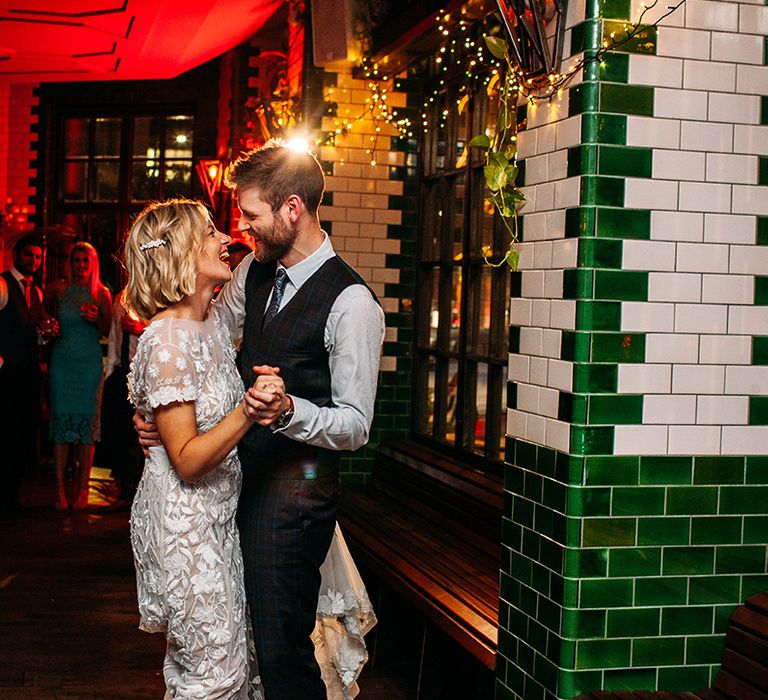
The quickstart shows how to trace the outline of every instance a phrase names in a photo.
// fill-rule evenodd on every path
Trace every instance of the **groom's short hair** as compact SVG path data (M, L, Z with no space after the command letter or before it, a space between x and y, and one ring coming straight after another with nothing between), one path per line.
M277 211L290 195L298 195L304 203L309 213L315 214L321 202L325 186L325 181L322 169L315 156L305 151L297 151L290 148L281 139L271 139L261 147L242 154L229 168L226 174L225 181L228 187L243 190L256 187L262 199L270 205L273 212Z

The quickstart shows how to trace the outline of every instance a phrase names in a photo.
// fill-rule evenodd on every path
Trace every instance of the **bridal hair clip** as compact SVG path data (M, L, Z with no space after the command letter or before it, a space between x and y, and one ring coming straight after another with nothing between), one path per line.
M166 245L169 241L165 238L157 238L144 243L140 244L139 249L142 251L160 247Z

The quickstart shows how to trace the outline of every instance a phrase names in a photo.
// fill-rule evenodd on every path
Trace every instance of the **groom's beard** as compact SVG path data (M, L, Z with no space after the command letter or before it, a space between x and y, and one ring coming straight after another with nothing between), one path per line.
M273 216L273 224L267 229L256 230L252 231L255 245L255 258L260 262L268 262L280 260L287 255L293 246L297 233L288 226L277 216Z

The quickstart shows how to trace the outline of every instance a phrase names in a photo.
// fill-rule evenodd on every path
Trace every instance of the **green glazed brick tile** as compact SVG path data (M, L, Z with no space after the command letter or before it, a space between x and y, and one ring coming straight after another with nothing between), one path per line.
M600 112L611 112L632 115L653 116L654 94L654 89L651 87L635 85L625 85L613 83L601 83L600 88Z
M648 178L652 177L652 148L631 148L612 146L600 146L598 152L597 174L604 175L626 177Z
M567 509L567 514L571 516L607 516L611 514L611 488L572 487L568 488Z
M640 460L640 483L645 485L692 484L693 459L689 457L648 457L642 456Z
M742 575L742 580L741 601L756 593L765 591L768 587L768 574L761 574L759 575Z
M633 579L587 579L580 582L580 606L586 608L611 608L628 607L632 606L633 588Z
M726 633L730 623L732 615L737 606L737 604L732 603L727 605L714 605L715 619L715 634L719 634L723 635Z
M604 638L606 635L606 611L602 610L577 610L566 608L563 610L562 633L565 637L578 638Z
M614 49L617 51L655 55L657 46L657 30L655 26L642 26L639 30L632 38ZM626 35L625 24L620 22L615 22L605 21L603 24L603 41L611 41L612 38L617 41L621 41Z
M569 117L588 112L594 112L598 111L599 99L599 87L597 83L592 82L588 82L570 88L569 93L569 101L568 105L569 113Z
M585 459L584 472L584 482L586 486L634 485L638 484L638 476L639 458L634 456L590 456Z
M616 516L639 515L664 515L665 490L661 488L648 487L644 488L638 488L614 487L612 497L612 515ZM642 522L648 522L649 518L643 518Z
M516 464L524 469L535 470L536 468L536 445L520 440L518 440L516 444L515 459Z
M558 686L558 695L561 697L573 698L579 695L602 687L602 671L569 671L561 673ZM495 699L499 700L499 696Z
M754 304L758 306L763 306L768 305L768 276L755 276L754 299ZM766 161L768 164L768 157Z
M631 546L635 544L636 522L634 518L589 518L583 521L582 530L582 546L591 547Z
M610 550L609 557L609 576L657 576L661 574L661 549L657 547L647 547L643 548L619 548Z
M713 514L717 512L718 491L716 487L697 486L687 487L672 486L668 488L667 499L667 515L679 515L683 514L698 515Z
M607 640L586 640L577 642L576 657L576 663L577 669L616 668L629 666L631 657L631 640L617 640L609 639Z
M595 299L602 300L641 301L647 301L648 291L648 272L635 271L595 270Z
M764 396L753 396L749 398L749 425L768 425L768 397Z
M591 334L585 332L563 331L561 336L560 359L569 361L584 362L588 362L590 358Z
M608 396L596 395L589 398L589 424L642 424L643 395L626 395Z
M602 392L607 393L612 393L616 392L617 374L618 370L617 365L611 364L605 364L597 365L576 363L573 369L573 381L575 391L582 394ZM571 452L575 454L584 454L583 452L574 450L572 442ZM580 441L584 436L579 436Z
M716 556L715 573L719 574L750 573L764 573L766 569L766 546L751 545L747 546L724 546L717 546Z
M600 44L601 28L600 22L592 20L588 20L584 22L574 26L571 31L571 56L588 49L598 48Z
M567 549L565 552L565 575L572 578L603 578L607 575L608 559L607 549L602 548L590 549Z
M762 125L768 125L768 96L761 96L760 123Z
M710 686L709 673L710 666L684 666L676 667L660 668L658 672L658 687L670 692L688 692L692 690L699 690Z
M583 238L579 240L577 255L577 263L579 267L620 270L622 264L623 254L623 245L622 241L618 240L587 238Z
M709 634L713 633L714 617L713 607L709 606L686 606L684 607L669 607L662 610L662 621L661 625L662 635L667 636L701 634Z
M558 420L565 422L581 424L586 424L587 412L587 397L584 395L577 395L561 392L558 402Z
M722 486L720 490L720 514L764 514L768 509L768 486Z
M632 651L632 666L664 666L679 665L683 663L685 652L685 637L663 638L640 638L633 640Z
M592 362L603 362L636 363L645 361L645 334L619 333L594 333L592 337L592 351L591 356ZM607 271L597 271L599 276Z
M614 53L605 54L603 59L599 62L597 75L599 80L608 82L621 83L628 83L629 63L629 56L625 53Z
M634 604L639 607L644 606L686 605L688 596L688 577L661 577L659 578L638 578L635 582L635 599Z
M733 517L695 517L691 519L691 544L729 544L742 543L742 517Z
M590 207L567 208L565 218L565 233L566 237L572 237L593 236L595 224L595 209Z
M745 461L744 457L697 456L694 460L694 484L739 484L744 483Z
M650 240L650 210L617 209L605 208L596 208L596 235L600 237L645 240Z
M606 690L613 691L631 691L654 690L656 682L656 669L628 669L626 670L606 670L604 674L604 682L602 687Z
M595 143L621 145L626 145L626 135L627 119L625 115L599 113L590 113L582 115L582 142L587 143Z
M608 455L613 452L614 436L614 426L600 426L596 427L588 426L571 426L570 431L570 449L574 454L591 455Z
M609 637L636 637L655 636L659 634L660 624L660 608L630 608L628 609L618 609L607 611L607 633ZM631 688L635 690L641 688Z
M741 602L740 591L740 576L696 576L690 578L690 592L689 597L691 605L737 602Z
M766 542L768 539L768 516L744 516L743 541L746 544L757 544Z
M748 456L746 459L746 484L768 484L768 456Z
M756 245L768 245L768 217L762 217L758 216L756 226ZM768 100L768 96L760 98L764 101Z
M596 146L584 145L568 148L567 161L567 177L573 177L583 175L593 175L597 173L597 159L598 151Z
M764 156L760 156L758 159L758 185L764 185L768 184L768 157Z
M593 287L595 270L576 268L564 269L563 276L563 299L592 299L594 292Z
M592 175L583 175L581 179L580 203L584 205L590 205L620 207L624 205L625 197L625 182L624 178Z
M768 336L754 336L752 339L752 365L768 365Z
M722 635L709 635L707 636L693 636L688 639L686 661L690 665L702 664L719 664L725 644L724 639Z
M576 301L576 325L578 330L583 331L619 331L621 322L621 302L587 301Z
M576 607L578 603L580 593L581 583L580 581L569 579L558 578L558 581L562 581L562 594L559 598L563 600L563 605L569 607Z
M512 515L515 522L525 527L531 528L533 525L533 518L534 508L531 502L521 498L513 498L513 510Z
M714 573L715 547L696 546L696 547L665 547L663 555L663 564L662 571L664 575L694 575L698 574L705 575Z

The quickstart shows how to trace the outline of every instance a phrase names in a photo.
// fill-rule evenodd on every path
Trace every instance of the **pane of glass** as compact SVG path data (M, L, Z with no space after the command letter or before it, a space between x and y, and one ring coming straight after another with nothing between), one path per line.
M133 155L143 158L153 159L157 159L160 154L163 121L162 117L136 117L133 123Z
M192 158L193 152L193 119L188 116L172 116L167 118L166 125L166 130L165 157L170 159L175 158Z
M145 161L134 161L132 165L132 193L131 197L133 201L144 201L158 198L159 186L159 162L154 160L147 160Z
M432 436L434 431L435 407L436 364L434 356L429 356L428 361L429 365L428 369L427 404L425 413L426 415L426 424L421 428L424 435Z
M477 377L476 381L475 408L473 417L474 421L474 426L467 426L467 429L472 431L474 447L481 454L484 452L485 440L488 379L488 368L486 364L480 362L476 369Z
M103 202L108 201L117 201L118 197L119 161L95 161L94 166L93 201Z
M468 290L468 299L469 309L467 315L468 326L467 346L469 352L479 355L487 356L489 352L489 339L491 323L491 296L493 269L487 266L472 268L473 289Z
M448 131L446 121L446 117L450 112L445 103L446 98L444 94L438 98L433 109L431 122L434 136L434 150L432 168L433 172L446 169L446 158Z
M88 156L88 144L90 119L76 118L64 119L64 151L66 157Z
M421 261L437 261L440 257L442 234L446 218L444 207L448 204L446 183L442 180L429 182L425 186L425 205L423 211L423 230L420 237L421 245Z
M62 200L67 201L86 201L88 164L89 163L81 161L64 161L62 171L62 179L60 187L60 195Z
M432 275L432 279L431 300L429 316L429 346L433 348L437 347L438 331L440 317L439 308L439 268L433 268Z
M107 156L120 156L121 127L121 118L97 118L95 126L94 154L96 157Z
M116 250L118 243L117 231L118 227L115 213L106 213L90 214L89 219L89 241L98 249L101 279L113 292L120 288L117 264L115 258Z
M455 443L456 439L456 410L458 398L458 383L459 379L458 370L458 360L450 360L448 364L448 386L446 410L446 421L445 438L448 442Z
M470 248L473 258L480 258L483 251L489 257L505 252L509 239L506 229L495 233L497 225L495 221L492 207L484 202L487 195L482 170L478 169L473 170L472 191L473 196L472 221L472 227L470 239Z
M463 279L461 267L453 267L453 273L452 286L451 309L450 342L450 352L457 352L459 348L459 339L461 323L461 306L462 284Z
M506 419L507 409L507 382L502 380L501 387L502 398L501 405L501 414L500 425L499 452L498 457L503 459L504 453L506 441L506 427L507 423Z
M166 161L165 177L164 196L166 197L189 196L191 193L192 177L192 165L191 161Z
M468 150L466 145L472 136L469 132L469 118L470 110L466 100L464 100L460 103L465 105L461 114L456 113L456 123L454 167L458 169L466 166L468 154Z
M452 232L452 260L459 260L463 257L465 233L465 207L466 203L465 180L464 173L454 181L454 192L452 200L454 204Z

